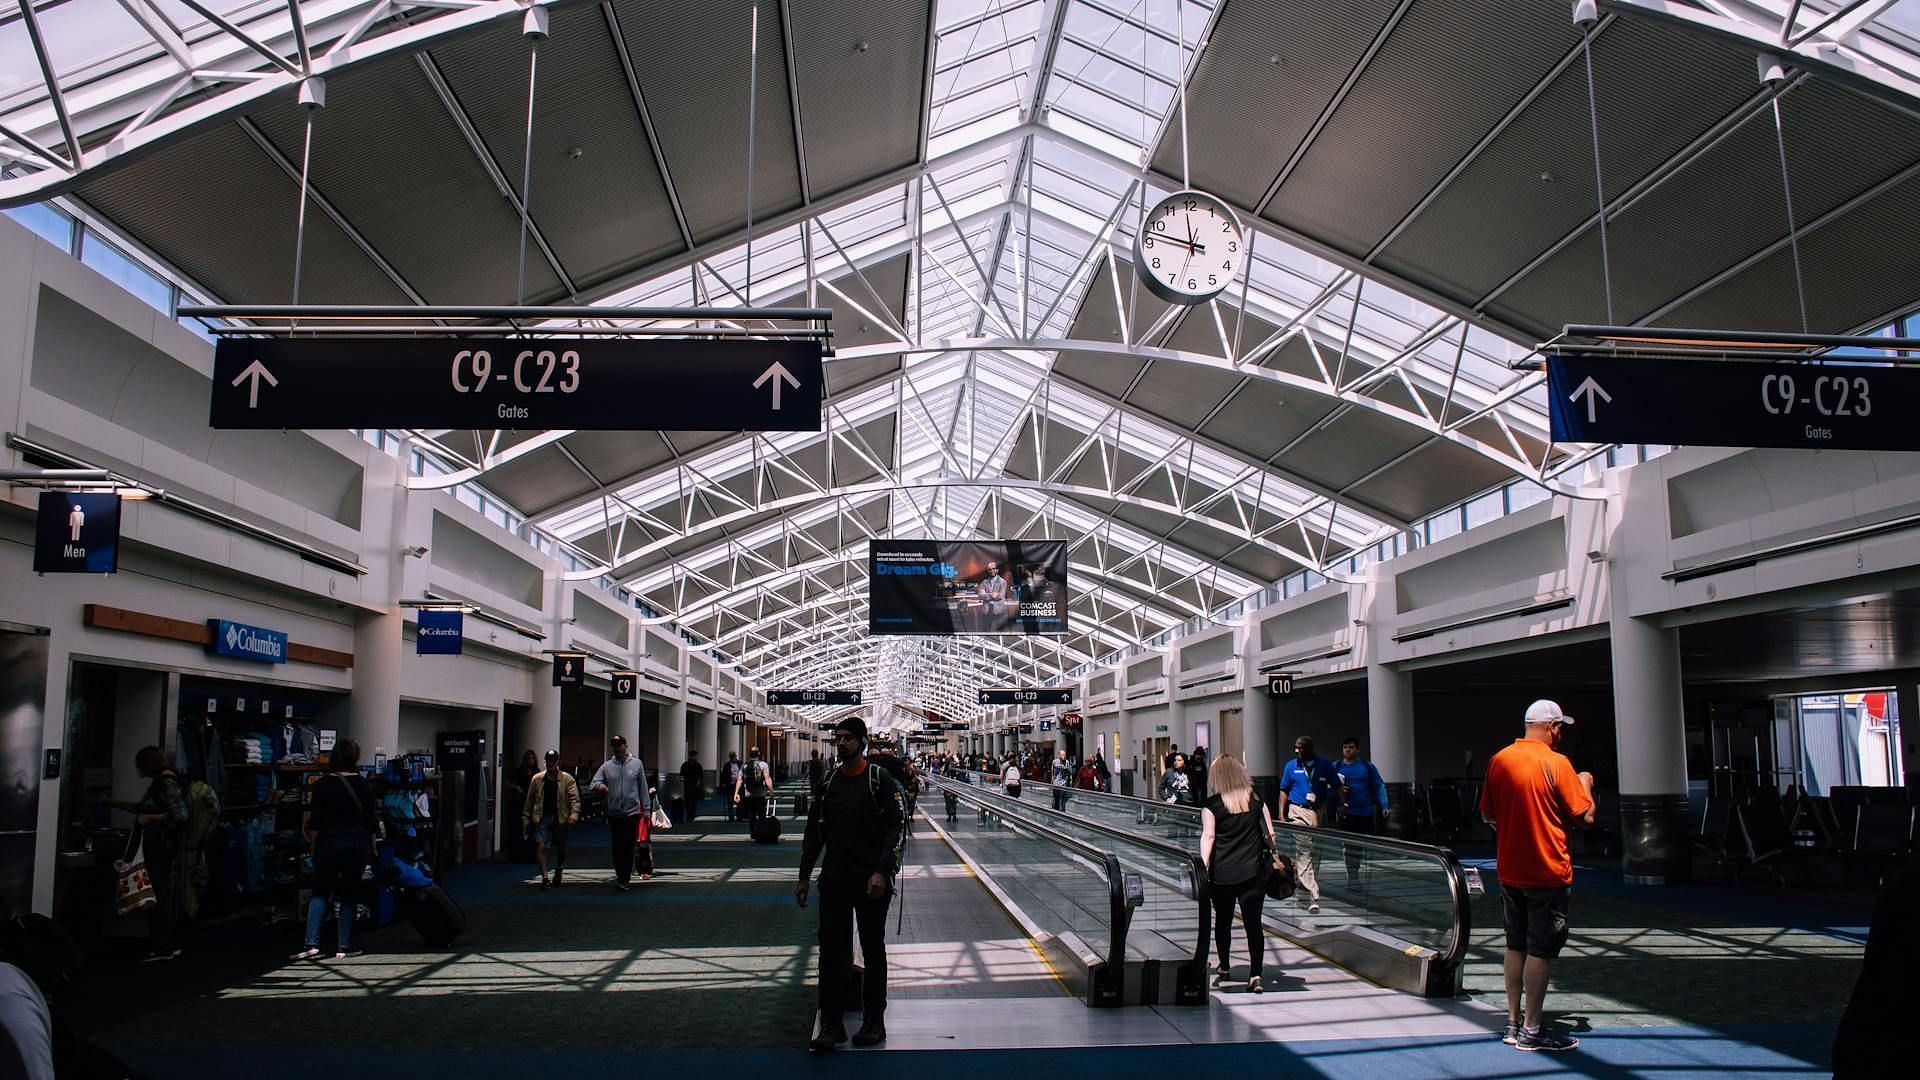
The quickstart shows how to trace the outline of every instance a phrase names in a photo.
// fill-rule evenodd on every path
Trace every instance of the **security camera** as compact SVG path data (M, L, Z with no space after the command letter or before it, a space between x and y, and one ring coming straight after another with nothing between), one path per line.
M1590 550L1586 552L1586 556L1591 563L1598 564L1604 563L1608 561L1608 553L1603 550Z
M429 547L422 545L413 545L402 549L403 556L413 558L422 558L428 553Z

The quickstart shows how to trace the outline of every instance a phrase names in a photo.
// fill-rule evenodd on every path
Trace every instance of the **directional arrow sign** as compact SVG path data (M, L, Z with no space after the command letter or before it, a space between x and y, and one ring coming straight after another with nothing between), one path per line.
M1071 687L1059 688L982 688L977 691L978 705L1072 705L1073 691Z
M758 389L765 383L772 379L771 404L772 410L777 412L781 410L782 383L797 389L801 384L782 363L775 361L753 383L753 388Z
M1587 419L1590 424L1596 421L1596 397L1610 403L1612 398L1595 380L1592 376L1588 376L1568 398L1576 403L1585 396L1587 407Z
M1549 355L1547 362L1551 437L1564 442L1871 450L1920 450L1920 370L1872 365L1844 358L1820 364L1710 360L1694 357Z
M821 424L822 351L817 341L454 337L423 339L228 339L217 344L210 421L214 428L293 429L381 428L820 431Z
M255 359L229 384L237 387L243 382L248 382L248 410L257 408L259 385L263 379L271 386L278 386L278 381L259 360Z
M862 704L861 690L835 689L803 690L797 689L771 689L767 691L768 706L797 706L820 705L853 706Z

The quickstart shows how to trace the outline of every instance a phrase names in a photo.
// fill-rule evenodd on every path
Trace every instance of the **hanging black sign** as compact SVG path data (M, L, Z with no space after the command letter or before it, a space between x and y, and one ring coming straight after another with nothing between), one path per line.
M773 689L767 691L767 702L769 706L804 706L815 705L856 706L862 704L861 691L841 689L804 690L794 689Z
M1012 688L985 688L978 690L978 704L983 706L990 705L1071 705L1073 701L1073 689L1069 687L1028 689Z
M229 338L217 343L211 405L211 427L254 429L443 428L461 429L740 430L820 431L822 364L819 342L776 340L426 338L287 339Z
M89 493L46 491L39 496L33 569L39 573L111 573L116 570L120 517L120 497L114 493Z
M609 672L611 699L616 701L637 700L637 687L639 676L636 672L622 671Z
M558 687L583 687L585 683L585 670L586 656L581 654L555 653L553 658L552 675L552 685Z

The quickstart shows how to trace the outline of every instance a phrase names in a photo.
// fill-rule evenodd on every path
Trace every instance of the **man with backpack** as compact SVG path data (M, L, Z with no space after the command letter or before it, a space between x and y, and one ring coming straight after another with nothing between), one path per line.
M772 776L769 767L761 758L760 749L756 746L749 749L749 759L742 771L734 789L733 800L750 825L766 815L767 802L772 792Z
M1382 834L1387 810L1387 792L1379 772L1371 761L1360 758L1358 738L1350 735L1343 740L1341 758L1333 768L1339 793L1337 827L1343 830L1377 836ZM1349 887L1354 886L1358 880L1363 854L1359 845L1346 844L1345 862Z
M720 795L727 821L738 821L738 796L743 769L737 752L729 752L728 759L719 778L721 785Z
M862 988L862 1025L851 1041L857 1048L884 1042L887 970L884 928L904 845L905 798L900 784L889 771L865 759L866 725L857 715L842 719L833 732L838 766L829 774L820 799L813 804L803 842L799 880L793 892L798 905L807 906L812 872L824 849L819 898L819 1030L808 1046L815 1053L829 1052L848 1038L842 1018L852 978L853 931L856 921L865 967Z

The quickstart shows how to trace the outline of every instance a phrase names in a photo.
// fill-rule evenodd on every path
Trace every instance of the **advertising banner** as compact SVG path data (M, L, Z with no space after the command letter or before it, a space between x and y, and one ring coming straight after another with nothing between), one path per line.
M1060 634L1068 632L1069 587L1065 541L979 541L873 540L869 545L871 635Z

